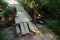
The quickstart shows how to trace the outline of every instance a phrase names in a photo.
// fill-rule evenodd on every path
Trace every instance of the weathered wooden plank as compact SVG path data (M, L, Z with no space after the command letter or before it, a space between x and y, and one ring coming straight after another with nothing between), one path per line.
M35 31L35 30L31 22L28 22L29 27L31 31Z
M16 26L16 33L19 34L20 32L20 30L18 26Z
M15 19L15 23L17 23L15 24L20 23L20 21L18 17L16 18Z
M25 31L27 33L29 33L29 31L27 23L25 21L24 25Z
M26 34L23 23L20 23L20 26L22 34Z
M35 30L38 30L38 28L33 24L32 24Z

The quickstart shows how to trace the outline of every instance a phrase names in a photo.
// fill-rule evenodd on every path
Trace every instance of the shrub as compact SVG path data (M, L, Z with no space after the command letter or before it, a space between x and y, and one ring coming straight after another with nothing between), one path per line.
M53 30L55 34L60 35L60 20L58 20L48 19L47 18L46 23L48 25L48 29L49 28Z

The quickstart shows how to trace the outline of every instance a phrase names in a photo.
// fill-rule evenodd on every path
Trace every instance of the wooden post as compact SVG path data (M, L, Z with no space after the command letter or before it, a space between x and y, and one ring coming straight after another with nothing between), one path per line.
M34 2L34 22L36 26L36 6Z
M36 25L36 13L34 8L34 22Z

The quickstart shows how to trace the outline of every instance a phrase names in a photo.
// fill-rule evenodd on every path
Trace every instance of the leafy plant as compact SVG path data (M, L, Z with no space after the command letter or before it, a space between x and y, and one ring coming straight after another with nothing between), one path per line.
M3 12L0 12L0 18L4 17Z
M1 5L3 9L7 8L8 7L8 3L4 0L0 0L0 7Z

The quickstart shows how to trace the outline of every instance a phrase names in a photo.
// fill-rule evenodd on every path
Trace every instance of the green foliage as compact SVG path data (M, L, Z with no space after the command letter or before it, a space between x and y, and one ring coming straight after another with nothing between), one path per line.
M48 26L48 28L52 29L57 35L60 35L60 20L58 20L48 19L47 18L46 23Z
M48 19L46 20L46 24L50 30L51 28L56 35L57 35L56 40L60 40L60 20Z
M12 13L13 10L11 8L7 8L4 13L4 15L3 13L4 17L8 17L10 13Z
M12 9L13 12L16 12L16 8L14 6Z
M0 18L4 17L3 12L0 12Z
M50 7L47 9L53 11L57 10L55 11L60 11L60 0L36 0L35 3L37 3L41 5L42 6L46 5L46 6Z
M57 35L56 40L60 40L60 36L58 36Z
M55 10L60 11L60 0L49 0L49 4L48 4L50 8L49 9L53 11Z
M46 5L49 6L48 10L53 11L58 10L56 11L60 11L60 0L34 0L35 6L37 4L42 7L42 6ZM31 3L33 0L23 0L26 1L27 4Z
M2 30L1 32L0 30L0 40L3 40Z
M9 15L10 14L16 12L16 8L14 7L12 8L10 7L6 9L5 12L0 12L0 18L4 17L8 17Z
M10 9L6 9L6 10L3 15L5 16L3 17L8 17L9 13L11 10Z
M3 8L7 8L8 6L7 2L4 2L1 4Z
M7 8L8 7L8 3L4 0L0 0L0 6L4 7L2 8Z

